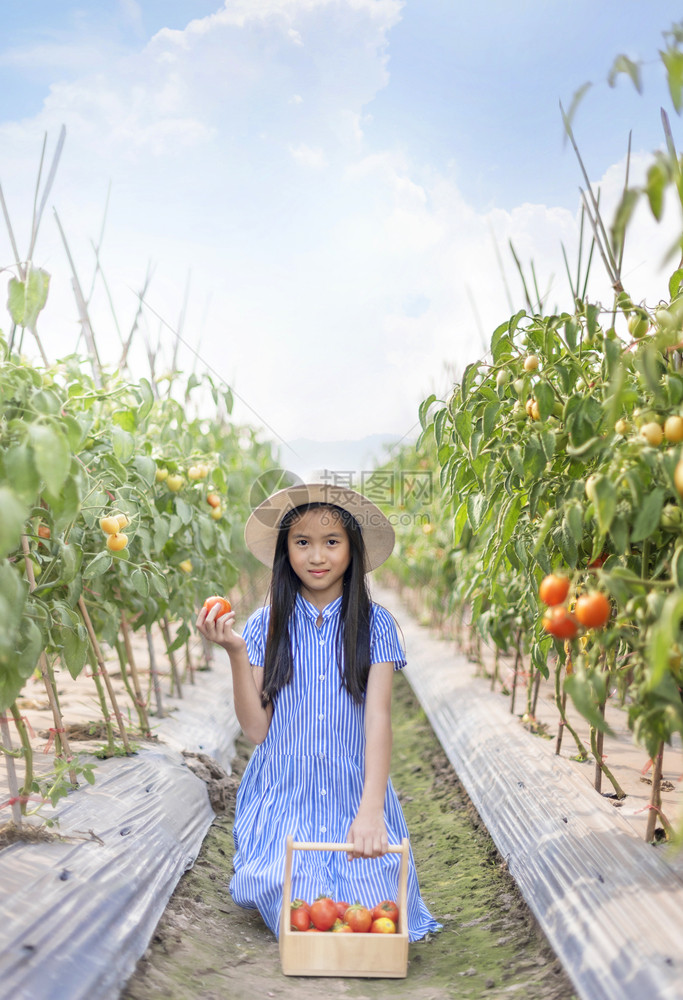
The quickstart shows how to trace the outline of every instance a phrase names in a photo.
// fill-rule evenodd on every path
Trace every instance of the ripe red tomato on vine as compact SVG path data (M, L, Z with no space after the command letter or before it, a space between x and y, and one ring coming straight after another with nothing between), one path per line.
M545 631L559 639L571 639L575 637L578 631L578 623L574 615L563 605L556 605L551 607L545 612L542 623Z
M561 604L565 601L569 592L570 584L570 580L567 576L553 573L546 576L542 581L539 587L539 597L542 602L551 607Z
M576 600L575 615L578 621L586 628L602 628L608 621L611 614L611 603L604 593L597 591L593 591L582 595Z

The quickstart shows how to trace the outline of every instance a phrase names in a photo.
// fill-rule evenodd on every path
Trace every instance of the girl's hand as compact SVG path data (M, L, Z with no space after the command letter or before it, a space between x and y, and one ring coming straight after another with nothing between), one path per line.
M358 857L373 858L381 856L387 852L389 846L383 810L370 812L359 809L347 835L347 842L354 844L354 850L346 855L350 861Z
M211 641L219 645L231 655L246 649L246 642L233 628L236 616L233 610L219 617L219 606L215 604L208 613L202 608L196 620L196 625L201 634Z

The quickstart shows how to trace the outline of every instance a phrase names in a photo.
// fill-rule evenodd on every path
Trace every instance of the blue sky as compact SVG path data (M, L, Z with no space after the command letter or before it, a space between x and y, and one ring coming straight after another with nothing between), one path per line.
M576 115L575 130L591 176L604 190L604 205L615 203L629 129L633 131L634 175L662 140L659 106L670 108L657 53L664 31L681 15L680 4L642 0L119 0L109 3L8 2L0 41L0 177L21 248L27 244L34 180L43 134L50 154L62 123L68 128L62 162L52 196L88 288L94 264L90 241L97 238L109 184L112 194L101 256L121 327L129 327L149 260L154 266L143 332L156 344L160 315L173 328L182 312L183 290L190 283L181 362L187 368L206 362L246 403L237 414L268 425L284 440L305 436L331 440L411 431L419 401L432 389L445 393L454 374L481 352L484 337L509 313L508 295L521 307L519 283L505 247L511 238L559 305L568 305L560 264L560 240L572 258L576 245L579 173L571 148L563 142L559 101L568 106L577 87L593 82ZM39 328L51 357L76 344L77 324L66 263L51 213L46 213L34 260L53 274L51 300ZM643 239L636 239L629 267L635 297L656 301L665 288ZM90 308L98 335L115 360L118 343L102 284L96 284ZM609 88L605 77L620 52L643 61L644 95L638 95L625 77ZM0 267L13 263L5 232L0 232ZM143 340L138 343L134 374L147 374ZM172 337L161 326L163 362L169 363ZM496 261L493 232L504 261L505 282Z

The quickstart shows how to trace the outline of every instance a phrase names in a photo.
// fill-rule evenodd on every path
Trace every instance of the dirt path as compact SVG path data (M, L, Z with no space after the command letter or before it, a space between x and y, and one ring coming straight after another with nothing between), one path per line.
M410 946L407 980L288 978L281 975L277 943L258 915L235 906L226 888L231 874L233 793L226 812L216 818L193 869L183 877L156 931L152 943L123 992L120 1000L249 1000L268 997L303 999L317 997L379 998L400 995L421 1000L518 997L522 1000L573 1000L573 988L530 913L489 836L481 824L406 680L399 675L395 684L393 779L404 807L423 895L430 910L443 923L443 932ZM248 748L240 745L234 767L234 790L247 758Z

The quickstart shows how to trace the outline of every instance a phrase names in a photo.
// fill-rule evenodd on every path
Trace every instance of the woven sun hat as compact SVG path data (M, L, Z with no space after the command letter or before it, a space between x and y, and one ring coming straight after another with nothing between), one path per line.
M341 508L351 514L360 526L366 550L367 560L366 570L371 571L383 563L392 552L395 540L394 530L388 519L377 506L361 494L345 486L323 483L294 485L277 491L253 510L245 526L245 542L252 553L266 566L272 567L274 558L279 526L284 516L292 509L314 503L328 504Z

